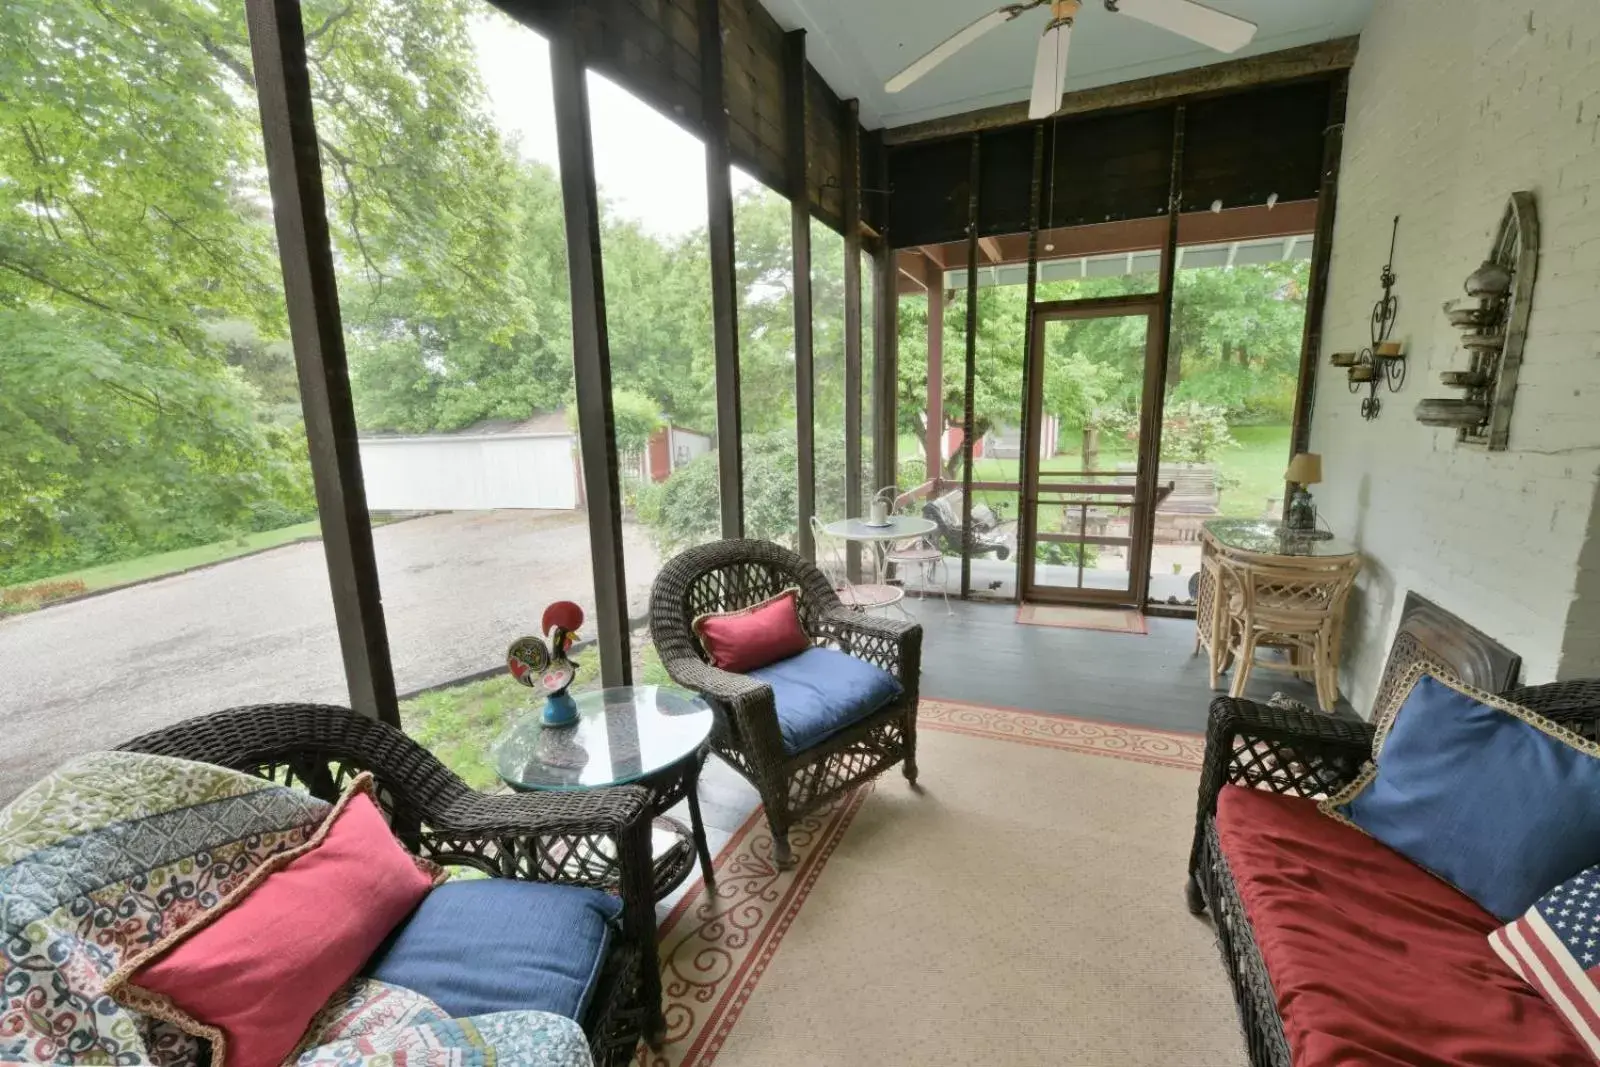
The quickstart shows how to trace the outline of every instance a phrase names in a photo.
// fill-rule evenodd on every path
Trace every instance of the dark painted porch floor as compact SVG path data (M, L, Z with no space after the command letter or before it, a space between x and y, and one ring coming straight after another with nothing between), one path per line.
M910 600L908 607L924 626L922 689L923 696L1054 713L1163 729L1204 732L1210 700L1226 693L1226 675L1218 692L1209 688L1206 657L1193 655L1195 624L1190 620L1149 617L1147 636L1016 624L1016 605L952 601L948 616L941 600ZM1245 695L1264 702L1277 691L1315 708L1314 686L1293 677L1256 668ZM1353 715L1347 702L1341 699L1338 710Z

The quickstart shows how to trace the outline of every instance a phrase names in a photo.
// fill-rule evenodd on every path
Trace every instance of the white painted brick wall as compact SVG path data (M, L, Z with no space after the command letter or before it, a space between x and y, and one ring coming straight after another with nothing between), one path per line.
M1353 598L1341 685L1354 706L1366 715L1407 589L1424 594L1523 654L1529 682L1600 673L1600 516L1595 515L1600 463L1600 88L1600 8L1591 0L1378 0L1352 73L1323 346L1311 447L1322 454L1326 483L1315 490L1321 513L1338 533L1355 537L1369 561ZM1520 188L1537 193L1544 247L1508 451L1491 453L1455 447L1453 432L1423 427L1411 413L1423 397L1461 395L1438 384L1437 372L1466 364L1439 305L1462 294L1461 281L1484 257L1509 193ZM1363 347L1394 214L1402 216L1395 265L1401 304L1394 336L1407 342L1410 378L1398 395L1380 391L1385 407L1378 421L1364 423L1342 373L1326 364L1329 353Z

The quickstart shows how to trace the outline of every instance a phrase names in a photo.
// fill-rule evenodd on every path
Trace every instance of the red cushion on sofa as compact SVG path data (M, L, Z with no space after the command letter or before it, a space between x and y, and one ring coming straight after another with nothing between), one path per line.
M315 1015L341 986L359 973L368 958L429 892L435 880L398 844L369 794L370 777L364 775L336 806L316 836L300 848L280 854L212 910L132 961L106 982L117 1001L166 1020L213 1043L213 1062L222 1067L276 1067L294 1050Z
M1465 895L1372 838L1319 813L1314 802L1229 785L1220 794L1216 819L1219 840L1276 994L1295 1067L1346 1067L1351 1064L1415 1067L1470 1064L1593 1065L1593 1061L1557 1013L1494 955L1485 937L1501 923Z
M812 644L800 622L797 605L798 589L787 589L775 597L736 612L702 615L694 621L694 628L712 664L719 668L736 673L745 673L804 652Z

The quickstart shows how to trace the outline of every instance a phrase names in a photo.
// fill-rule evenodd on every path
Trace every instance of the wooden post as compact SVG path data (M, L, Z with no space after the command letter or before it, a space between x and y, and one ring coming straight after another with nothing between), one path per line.
M962 476L963 492L962 513L961 598L969 598L971 591L971 555L969 547L973 505L972 495L975 418L975 352L977 328L977 271L979 251L980 155L981 145L980 136L975 133L970 136L969 189L968 207L967 294L965 344Z
M557 138L567 242L576 395L597 613L596 628L604 686L631 685L632 671L618 473L601 246L599 199L596 185L586 75L575 32L568 31L549 38Z
M810 562L816 559L810 521L815 512L815 420L809 176L807 145L807 66L804 29L787 32L784 39L785 120L787 132L787 181L791 210L791 236L792 250L798 500L797 546L800 554Z
M1037 478L1041 460L1038 438L1041 432L1032 416L1034 405L1029 401L1035 390L1042 389L1043 383L1034 379L1033 341L1035 330L1035 307L1037 292L1037 255L1041 213L1045 147L1045 126L1041 123L1036 126L1033 150L1033 165L1030 190L1028 253L1025 314L1020 445L1018 513L1014 587L1016 601L1021 602L1025 586L1032 586L1035 562L1032 553L1037 514Z
M1337 201L1349 75L1341 73L1333 83L1327 125L1325 129L1321 185L1319 190L1297 392L1291 434L1291 455L1308 450L1315 395L1319 355L1322 345L1323 325ZM1283 507L1288 508L1286 493Z
M873 376L873 411L872 436L874 451L874 492L895 482L898 330L898 287L893 247L886 212L882 238L874 249L875 326L876 334ZM880 139L873 157L876 162L873 187L881 191L889 188L887 153L881 146L881 131L874 131Z
M862 515L862 344L863 310L861 296L861 205L859 104L857 100L844 101L844 125L841 157L844 243L844 307L845 475L846 515ZM847 578L852 581L860 581L860 559L853 542L847 557Z
M299 3L295 0L247 0L247 15L275 225L319 517L351 707L358 712L396 726L401 724L359 454L333 257L328 226Z
M1143 410L1157 415L1149 419L1150 431L1140 435L1136 497L1146 503L1140 516L1141 527L1131 531L1133 543L1129 553L1129 566L1138 568L1132 575L1132 591L1136 609L1143 613L1148 600L1154 528L1154 496L1159 478L1162 420L1167 395L1166 386L1171 340L1179 225L1182 205L1182 188L1186 125L1186 105L1180 103L1174 108L1173 135L1170 166L1167 229L1162 252L1159 288L1160 309L1158 315L1154 370L1145 383L1142 400Z
M875 313L875 354L873 370L873 420L872 424L874 492L895 482L896 441L895 428L897 405L897 333L898 293L893 250L885 239L874 251Z
M944 434L943 357L942 323L945 306L943 283L943 272L930 262L927 295L928 306L927 363L926 375L927 391L927 422L925 440L925 454L926 476L929 480L943 477L942 443Z
M731 539L744 536L739 346L731 176L731 155L724 92L719 0L698 0L701 86L707 181L709 255L711 273L717 433L722 537Z

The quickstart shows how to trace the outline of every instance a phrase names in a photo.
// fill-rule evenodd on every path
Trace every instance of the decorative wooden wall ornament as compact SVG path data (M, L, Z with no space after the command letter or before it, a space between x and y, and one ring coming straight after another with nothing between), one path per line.
M1463 344L1471 360L1465 371L1446 371L1439 376L1445 385L1465 391L1465 398L1426 399L1418 403L1417 418L1426 425L1456 427L1458 442L1498 452L1507 449L1510 423L1531 308L1538 263L1539 227L1534 193L1520 190L1511 195L1487 260L1466 280L1466 293L1478 300L1478 307L1458 307L1459 300L1446 303L1443 308L1452 325L1463 329Z

